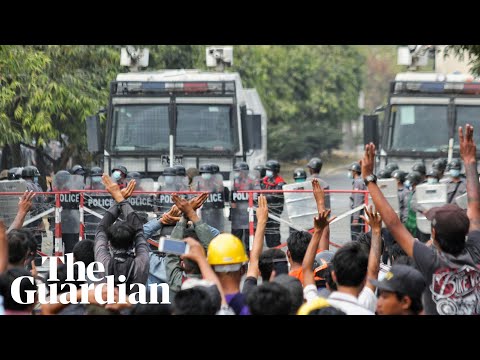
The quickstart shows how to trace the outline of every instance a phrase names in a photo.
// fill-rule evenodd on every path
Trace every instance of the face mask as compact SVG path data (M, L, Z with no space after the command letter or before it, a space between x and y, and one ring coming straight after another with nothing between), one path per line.
M203 179L207 180L211 179L211 174L209 173L204 173L201 175Z
M113 178L117 181L119 181L121 178L121 172L119 171L114 171L112 175Z
M234 178L237 178L237 180L240 176L240 172L234 172Z
M297 178L296 180L295 178L295 183L298 183L305 182L305 179L303 178Z
M436 184L438 183L438 179L434 178L428 178L427 181L428 184Z
M458 177L460 174L460 170L455 169L451 169L449 172L451 177Z
M165 183L168 184L173 184L174 182L174 177L172 176L165 176Z
M347 175L349 179L353 179L353 175L351 171L348 171Z
M101 177L95 176L96 177L92 177L92 182L95 183L100 183L101 181Z
M34 177L34 183L37 184L38 184L38 177Z
M410 180L407 180L404 182L404 186L408 188L412 187L411 186L411 184Z
M266 172L266 176L269 177L273 177L273 172L271 170L267 170Z

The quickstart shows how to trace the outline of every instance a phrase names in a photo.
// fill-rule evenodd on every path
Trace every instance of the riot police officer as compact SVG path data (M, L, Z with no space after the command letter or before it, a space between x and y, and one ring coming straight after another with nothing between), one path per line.
M225 205L225 197L222 176L219 172L216 173L218 166L213 164L202 164L199 170L200 176L193 179L192 185L192 190L209 192L210 194L207 200L203 205L201 209L201 217L204 222L222 232L224 229L225 218L223 212Z
M353 180L352 183L353 190L368 190L361 176L361 168L359 162L353 162L348 168L348 177ZM363 227L364 225L362 220L359 216L364 214L363 208L362 210L356 212L351 215L351 237L352 241L356 241L358 237L363 231ZM351 210L363 204L365 197L363 193L353 193L350 197L351 203Z
M432 168L432 169L427 172L426 176L427 184L434 185L434 184L438 184L440 176L438 171Z
M421 179L420 183L422 183L426 182L426 168L424 164L420 162L416 162L412 167L411 170L417 172L421 175Z
M407 175L404 171L400 170L394 170L392 173L392 178L396 179L397 183L398 192L399 206L399 217L402 223L406 222L407 214L407 210L408 195L410 191L404 185L405 180Z
M399 169L399 167L397 163L388 163L385 167L385 169L386 173L391 175L394 171Z
M99 205L104 199L108 198L108 194L96 193L85 193L85 206L86 206L97 213L103 215L107 209L103 206ZM103 185L102 180L103 170L99 167L91 167L87 181L86 190L105 190L105 186ZM101 220L101 219L87 212L84 213L85 233L86 239L90 240L94 240L96 229Z
M416 214L418 212L422 212L424 209L419 206L415 200L414 195L415 197L416 186L420 184L422 180L422 174L416 171L411 171L413 172L408 173L405 180L404 185L410 189L410 193L408 194L407 207L407 217L405 221L405 226L414 237L422 238L423 241L426 235L420 231L417 227Z
M258 176L254 176L257 172L250 173L248 164L244 161L235 163L233 167L232 186L232 191L230 197L231 207L230 212L230 216L232 224L232 229L231 233L243 241L246 251L248 252L249 246L249 222L248 205L249 193L241 193L237 191L259 189Z
M383 169L377 172L377 178L380 179L386 179L391 178L391 174L387 169Z
M466 193L466 183L464 178L460 176L460 174L462 167L461 161L457 159L453 159L447 166L449 172L450 178L447 184L447 203L454 203L455 199L456 198Z
M265 165L266 169L266 175L263 179L263 189L268 190L281 190L286 181L279 175L281 166L279 162L275 160L268 160ZM278 221L268 218L266 226L266 232L265 237L266 243L269 248L277 246L281 244L280 225ZM280 217L283 211L284 205L284 198L283 193L267 193L266 195L269 211L278 217Z
M114 181L118 184L121 189L125 187L126 185L126 177L128 173L127 168L124 166L120 165L112 169L112 177Z
M311 159L307 165L308 170L309 169L310 176L306 179L309 181L313 180L314 178L318 179L318 181L323 190L329 190L329 184L322 179L320 177L320 173L323 166L323 161L319 158L315 157ZM326 192L328 193L325 193L325 206L328 210L329 209L331 208L330 201L330 193Z
M35 166L27 166L22 169L21 177L25 180L26 184L27 190L32 191L38 193L44 191L38 184L38 178L40 174L38 170ZM25 227L32 230L34 235L37 246L37 249L41 249L43 235L46 235L45 227L42 219L38 219ZM29 211L32 217L37 215L41 213L46 210L46 203L45 196L38 194L34 199L32 209ZM38 255L36 255L36 263L41 264L41 257Z
M439 174L439 182L443 183L444 182L448 182L449 178L445 178L444 173L446 169L448 161L444 158L438 158L432 162L432 169L437 170Z

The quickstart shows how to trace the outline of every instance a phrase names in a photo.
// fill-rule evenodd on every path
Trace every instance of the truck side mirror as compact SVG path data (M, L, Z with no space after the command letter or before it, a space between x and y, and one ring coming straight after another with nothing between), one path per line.
M364 144L374 143L377 149L379 144L378 120L378 115L364 115L363 117L364 139Z
M87 139L87 143L88 151L92 153L97 153L103 151L103 144L102 140L99 115L88 116L85 121L86 125Z

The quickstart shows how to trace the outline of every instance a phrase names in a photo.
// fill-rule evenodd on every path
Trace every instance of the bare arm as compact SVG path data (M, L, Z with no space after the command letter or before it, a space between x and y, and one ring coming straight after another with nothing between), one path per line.
M303 285L304 287L311 284L315 284L313 268L314 261L318 246L323 233L328 226L328 217L330 213L330 210L323 210L318 216L314 218L314 234L309 244L305 255L302 263L303 279Z
M35 198L35 193L27 190L20 198L18 205L18 211L16 216L14 220L7 231L7 233L14 229L21 229L23 225L26 216L32 207L33 201L34 196Z
M256 212L257 220L257 226L254 239L252 250L250 253L250 260L246 277L253 277L258 278L260 273L259 268L259 258L262 252L265 232L268 215L267 198L263 195L258 196L258 207Z
M8 246L7 235L5 230L5 226L4 222L0 219L0 274L4 272L7 268L8 264Z
M401 223L399 218L382 193L376 183L370 182L368 185L368 189L377 210L380 214L384 222L401 248L405 251L408 256L413 257L413 245L415 240L402 223ZM362 170L362 177L365 178L373 173L375 154L375 145L372 143L365 145L365 151L363 159L361 160Z
M469 231L480 230L480 197L479 176L477 171L476 150L476 145L473 139L473 128L471 125L467 124L465 128L465 136L461 127L458 128L460 148L460 154L464 164L467 183L466 185L467 189L468 208L467 213L470 220L470 226Z
M185 240L190 247L188 254L183 255L183 258L186 258L196 262L201 272L203 278L211 281L216 284L221 296L222 304L227 304L227 302L220 282L217 276L212 268L208 263L205 254L205 252L201 244L195 240L190 238Z
M325 195L324 191L319 182L316 178L312 180L313 193L317 206L317 210L319 214L326 210L325 203ZM329 250L329 243L330 229L328 225L324 230L321 235L320 244L319 242L318 250L322 251L325 250Z
M372 230L372 235L371 244L368 261L367 276L367 280L366 285L374 292L376 287L368 280L371 279L377 279L379 271L380 266L381 250L381 229L382 219L379 213L373 211L373 207L371 205L369 210L365 208L365 211L368 217L368 221L365 216L361 216L364 221L371 226Z

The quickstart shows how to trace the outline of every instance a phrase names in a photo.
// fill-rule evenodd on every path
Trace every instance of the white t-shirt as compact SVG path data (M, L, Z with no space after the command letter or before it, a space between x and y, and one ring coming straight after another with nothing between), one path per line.
M352 295L335 291L327 299L330 304L338 309L343 311L348 315L374 315L374 312L370 310L365 308L361 303L360 305L359 299Z

